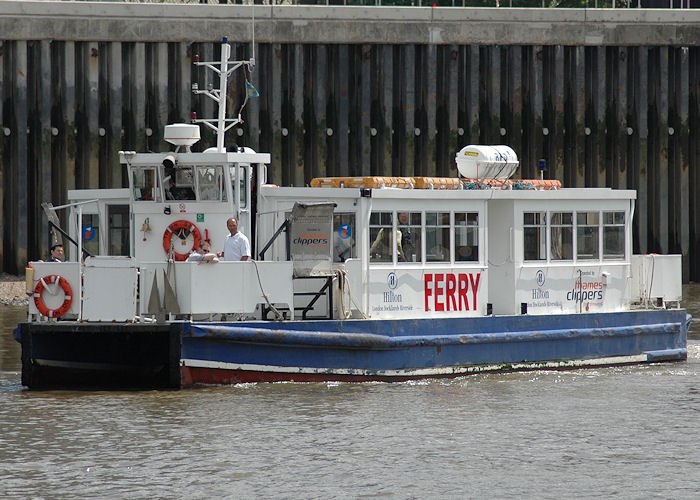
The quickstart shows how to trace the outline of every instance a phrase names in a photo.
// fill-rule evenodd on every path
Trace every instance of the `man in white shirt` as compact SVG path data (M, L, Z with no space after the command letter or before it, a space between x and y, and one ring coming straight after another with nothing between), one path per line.
M234 218L229 218L227 221L227 227L230 233L226 238L223 249L223 251L218 253L218 257L223 257L223 261L245 261L249 259L251 253L249 240L244 234L238 231L238 221Z

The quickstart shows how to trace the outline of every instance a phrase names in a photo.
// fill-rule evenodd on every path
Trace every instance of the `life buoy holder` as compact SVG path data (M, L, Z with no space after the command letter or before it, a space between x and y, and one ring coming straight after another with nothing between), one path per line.
M33 296L35 305L40 313L45 316L51 318L60 318L70 309L73 298L73 292L68 280L58 275L47 275L40 279L35 287ZM49 309L43 301L42 294L47 285L57 283L64 292L64 301L57 309Z
M169 225L166 229L163 236L163 245L166 255L169 255L171 246L171 242L173 234L176 234L183 242L191 233L194 240L192 248L183 253L178 252L173 249L174 259L177 261L185 261L187 258L190 252L198 247L201 240L201 233L195 224L186 220L177 220Z

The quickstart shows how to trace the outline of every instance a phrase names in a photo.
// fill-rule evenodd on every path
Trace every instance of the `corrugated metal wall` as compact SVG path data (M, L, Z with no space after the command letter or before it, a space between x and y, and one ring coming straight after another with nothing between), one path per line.
M547 161L546 177L560 179L565 186L603 186L638 189L634 251L684 254L684 280L700 281L700 213L697 200L700 189L700 51L699 47L476 45L285 44L256 44L257 67L250 78L262 96L250 100L241 112L246 124L226 136L229 147L236 143L272 153L271 182L283 185L303 185L316 175L404 175L455 176L454 153L469 143L508 144L519 154L522 178L536 177L539 158ZM67 189L122 187L126 180L117 160L117 150L166 150L161 134L165 124L188 120L193 110L201 117L214 117L213 104L190 93L192 81L203 87L211 74L190 64L193 53L205 61L218 58L219 44L40 41L4 41L0 51L0 136L2 225L0 233L1 271L19 273L28 260L47 256L47 224L40 207L41 201L64 202ZM239 72L229 88L231 115L237 114L245 99L243 75ZM249 57L250 44L233 44L233 57ZM216 141L204 127L202 146Z

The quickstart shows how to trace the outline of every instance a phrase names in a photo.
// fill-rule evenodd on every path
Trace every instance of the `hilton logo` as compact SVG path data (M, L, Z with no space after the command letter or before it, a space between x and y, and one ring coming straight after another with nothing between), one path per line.
M538 270L536 274L536 277L537 285L541 287L542 286L544 285L545 281L545 276L543 271L542 270Z
M397 278L394 272L391 272L387 277L387 283L390 289L396 289L398 282Z

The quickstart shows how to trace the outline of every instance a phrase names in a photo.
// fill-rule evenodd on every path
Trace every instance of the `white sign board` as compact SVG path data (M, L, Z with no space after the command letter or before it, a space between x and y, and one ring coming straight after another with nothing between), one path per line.
M480 267L469 268L433 267L429 268L407 269L394 268L390 269L370 268L369 304L369 315L374 318L436 317L467 317L482 316L486 314L487 292L487 273Z

